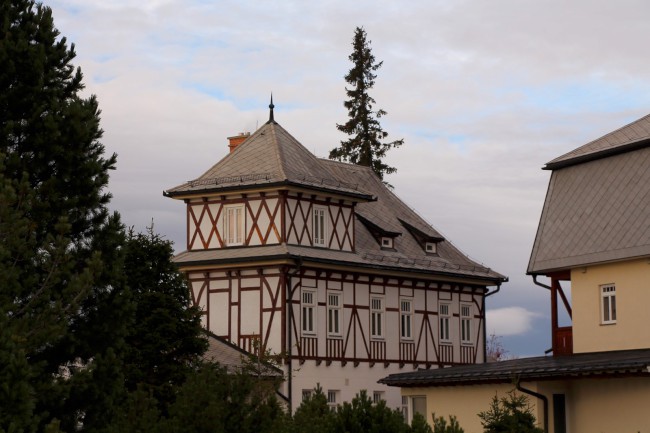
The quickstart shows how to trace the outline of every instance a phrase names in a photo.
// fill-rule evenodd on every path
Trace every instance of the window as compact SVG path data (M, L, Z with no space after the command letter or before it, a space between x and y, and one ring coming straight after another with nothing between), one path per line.
M439 306L440 340L444 342L450 342L450 304L440 304Z
M238 205L236 206L225 206L224 232L225 234L224 241L227 246L243 245L244 233L244 205Z
M331 410L333 410L336 408L338 400L338 396L339 392L338 390L328 390L327 395L327 403Z
M400 300L400 321L401 335L400 333L402 339L412 339L412 300Z
M315 301L316 293L312 291L306 291L306 290L302 292L302 332L306 334L311 334L315 333L315 309L316 303Z
M341 293L328 293L328 302L327 306L328 310L328 336L341 336L341 316L342 310Z
M307 389L303 389L302 392L302 401L306 401L307 400L311 397L312 391L312 390Z
M410 396L411 417L417 413L421 414L426 420L427 414L427 407L426 396ZM409 422L413 419L411 418Z
M327 208L319 206L314 206L313 211L313 246L319 246L326 247L327 234L326 221L326 216Z
M382 237L381 240L381 247L384 248L393 248L393 239L388 237Z
M408 405L409 407L408 400L409 400L407 396L402 396L401 399L402 401L401 410L404 421L409 422L409 414Z
M426 253L431 254L437 254L437 244L433 242L426 242L425 245L425 249Z
M601 312L602 324L616 324L616 289L614 284L609 284L601 286Z
M471 305L461 304L461 343L467 344L471 343Z
M381 401L385 400L384 397L384 392L382 391L373 391L373 403L377 404L378 403Z
M383 298L376 297L372 297L371 300L370 316L371 322L371 338L383 338L384 336L383 327L384 329L384 313Z

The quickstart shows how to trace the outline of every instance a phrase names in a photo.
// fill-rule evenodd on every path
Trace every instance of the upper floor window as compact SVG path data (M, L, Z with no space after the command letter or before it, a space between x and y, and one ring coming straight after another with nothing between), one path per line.
M319 246L326 247L327 235L327 223L326 216L327 208L322 206L313 206L312 232L313 236L313 246Z
M439 306L439 321L440 341L445 342L450 342L450 316L451 318L450 309L450 304L441 303Z
M224 241L227 246L243 245L244 233L244 206L242 205L225 206L224 231Z
M340 336L341 334L342 305L340 293L328 293L327 298L328 296L327 310L328 308L328 336Z
M394 248L394 243L392 238L388 237L381 237L381 247L390 249Z
M616 323L616 289L614 284L609 284L607 285L600 286L601 290L601 324L612 324Z
M467 304L461 304L461 343L471 343L471 305Z
M400 334L402 339L412 339L412 318L413 314L412 307L412 300L400 300Z
M304 334L315 334L315 323L316 293L313 291L306 291L306 290L302 292L302 304L301 308L302 316L302 325L301 329Z
M426 242L425 245L425 249L426 253L431 254L437 254L437 244L433 242Z
M384 338L384 302L383 298L379 297L371 297L370 313L371 327L371 338Z

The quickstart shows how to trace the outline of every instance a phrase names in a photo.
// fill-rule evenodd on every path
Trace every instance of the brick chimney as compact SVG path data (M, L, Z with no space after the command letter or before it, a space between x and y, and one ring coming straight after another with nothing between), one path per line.
M239 135L228 137L229 143L228 147L229 145L230 152L232 152L236 149L238 145L245 141L250 135L250 132L240 132Z

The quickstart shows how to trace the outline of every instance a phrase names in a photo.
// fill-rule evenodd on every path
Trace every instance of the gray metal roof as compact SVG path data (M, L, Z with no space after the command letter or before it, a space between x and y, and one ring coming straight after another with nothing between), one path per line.
M638 147L650 145L650 114L649 114L627 125L605 135L582 146L556 158L546 164L545 169L555 169L564 167L569 165L576 164L618 153L632 150Z
M211 263L239 263L250 260L295 259L302 257L338 265L350 265L394 270L478 278L488 285L499 284L508 278L470 259L442 236L429 224L387 188L369 167L316 158L283 128L275 122L268 122L244 142L195 181L167 190L167 195L200 193L217 188L243 189L247 187L274 184L281 187L285 181L295 185L322 190L326 193L355 195L357 199L356 213L386 232L402 234L394 238L394 250L383 250L366 226L358 221L355 225L355 253L319 248L311 248L292 245L271 245L263 247L249 247L188 251L179 254L174 260L180 265L195 265ZM437 255L425 253L424 246L409 232L408 225L428 238L437 240ZM267 177L251 175L262 172L270 173ZM224 179L217 184L213 179Z
M348 195L356 196L364 200L373 199L368 193L344 178L337 178L312 154L281 126L275 122L267 122L252 135L199 177L165 191L165 195L173 196L258 187L280 184L290 184Z
M592 264L646 256L650 255L650 146L648 146L553 170L528 267L528 274L539 274Z
M208 348L203 356L204 360L210 362L216 362L226 369L230 373L236 373L241 372L245 367L248 360L248 367L255 365L249 362L254 359L252 354L225 340L208 332ZM259 372L262 376L269 377L283 377L283 372L279 368L267 363L260 363L261 370Z
M650 378L650 349L584 353L562 356L555 356L524 358L490 363L466 365L426 370L422 369L414 372L391 374L378 382L391 386L410 387L470 385L492 383L506 383L518 380L522 381L555 380L577 378L593 376L600 377L638 376Z

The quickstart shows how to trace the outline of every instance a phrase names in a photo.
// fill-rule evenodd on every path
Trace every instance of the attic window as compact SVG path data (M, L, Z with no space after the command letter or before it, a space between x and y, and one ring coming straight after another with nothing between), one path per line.
M427 254L437 254L437 244L433 242L426 242L425 245L425 250Z
M393 243L393 239L389 237L381 237L381 247L384 248L393 248L394 244Z

